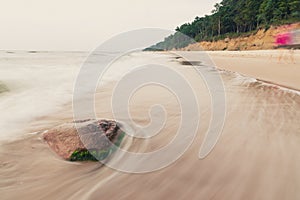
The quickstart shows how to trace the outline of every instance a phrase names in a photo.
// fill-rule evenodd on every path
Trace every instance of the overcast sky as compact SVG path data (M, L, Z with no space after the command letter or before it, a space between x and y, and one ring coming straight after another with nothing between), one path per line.
M130 30L148 27L160 28L173 30L178 26L183 23L192 21L197 16L202 16L205 14L210 14L214 4L221 0L0 0L0 35L0 49L5 50L78 50L86 51L93 49L112 36Z

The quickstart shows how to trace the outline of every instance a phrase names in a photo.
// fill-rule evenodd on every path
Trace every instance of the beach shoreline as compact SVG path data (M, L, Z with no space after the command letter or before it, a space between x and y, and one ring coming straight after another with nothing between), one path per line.
M235 72L248 77L254 78L260 81L293 90L300 91L300 69L298 66L300 63L300 51L296 50L292 52L288 50L256 50L254 51L211 51L207 52L218 69L225 70L232 72ZM283 58L279 62L278 58L282 54Z
M300 69L298 66L300 63L300 50L252 50L248 51L170 51L170 53L177 53L183 55L182 58L189 62L202 62L196 54L207 54L210 59L207 63L216 67L218 70L225 71L232 73L236 73L242 76L250 78L255 79L264 83L269 84L286 89L292 90L296 92L300 92Z
M198 199L212 197L219 199L254 199L259 196L263 199L296 199L300 197L296 189L300 184L300 176L298 168L300 161L297 157L299 150L299 136L296 131L300 129L297 121L299 117L300 95L277 88L272 85L264 85L255 80L247 82L248 76L242 77L238 75L251 70L255 63L265 70L272 70L270 66L263 66L268 55L263 56L261 51L256 52L204 52L208 63L214 62L220 70L220 75L223 80L226 94L226 121L222 134L215 148L207 158L200 160L197 156L206 133L210 126L210 117L212 113L210 109L210 97L207 87L204 82L195 72L193 67L181 65L175 53L156 53L134 54L138 59L140 55L148 61L156 60L178 70L187 78L194 90L199 101L199 108L201 112L197 134L193 143L183 156L171 165L156 172L135 175L114 170L106 166L101 166L97 163L77 163L65 161L55 154L42 139L43 131L54 126L73 120L72 102L65 103L58 112L49 113L45 116L33 119L28 125L24 133L35 132L37 134L27 134L22 138L2 145L0 149L0 176L4 177L0 182L0 190L4 199L96 199L100 197L107 199L131 199L135 198L152 199L178 198L179 193L181 198ZM149 152L160 148L172 141L181 121L180 112L177 99L173 95L158 87L146 87L135 95L129 108L133 120L143 125L149 123L151 119L147 115L150 107L156 103L162 104L166 110L168 116L166 124L161 133L149 140L141 141L135 140L130 147L129 152ZM109 119L113 118L111 101L114 82L99 89L95 95L95 108L99 117ZM199 52L179 52L189 61L197 61ZM211 65L204 67L208 73L216 72ZM222 74L223 70L230 71L230 62L236 71ZM278 74L286 66L278 65L276 69ZM239 58L244 65L239 66L237 62ZM124 65L128 60L122 60L120 64ZM189 185L189 192L186 192L186 185ZM261 57L257 62L256 54ZM258 75L264 75L259 70ZM195 115L188 118L194 119Z

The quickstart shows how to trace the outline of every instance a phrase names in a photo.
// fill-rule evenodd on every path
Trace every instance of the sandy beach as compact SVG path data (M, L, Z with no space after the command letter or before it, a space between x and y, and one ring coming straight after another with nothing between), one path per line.
M299 50L294 53L296 65L284 60L277 64L276 51L254 51L252 52L209 52L209 57L207 61L202 59L198 52L179 52L191 61L213 62L221 69L220 74L224 85L226 97L226 118L221 137L212 152L204 159L198 159L199 149L209 128L212 112L210 95L206 84L193 67L180 64L181 59L176 52L153 53L149 52L136 53L117 62L115 67L126 66L130 67L129 60L134 60L135 64L147 60L170 66L188 80L194 91L199 104L200 116L199 127L197 135L190 148L175 162L169 166L158 171L141 174L135 174L120 172L96 163L74 163L63 160L50 150L42 138L42 132L56 125L73 120L72 105L71 101L64 102L62 106L40 116L35 116L18 131L22 133L16 141L8 142L2 142L0 149L0 185L1 199L147 199L186 199L275 200L287 199L292 200L300 200L300 194L298 190L300 186L300 159L299 155L300 139L299 133L300 103L300 87ZM167 114L166 122L159 134L152 138L144 140L134 139L128 151L141 153L157 150L172 141L181 121L179 103L175 96L161 87L155 85L144 88L136 93L131 100L129 105L132 119L142 125L152 122L148 112L151 105L162 104ZM104 86L99 87L95 95L95 107L98 118L112 118L112 92L116 82L110 73L108 81ZM208 73L215 73L212 66L200 65ZM255 79L260 79L277 84L270 84ZM189 120L194 120L196 116L189 116ZM70 71L78 70L78 65ZM60 89L59 94L65 95ZM291 87L296 90L286 90Z
M275 84L300 91L300 51L298 50L291 52L288 50L261 50L259 51L237 51L233 52L229 51L218 51L208 52L211 58L218 68L235 72L242 74L246 76L251 77ZM281 60L278 59L282 56Z

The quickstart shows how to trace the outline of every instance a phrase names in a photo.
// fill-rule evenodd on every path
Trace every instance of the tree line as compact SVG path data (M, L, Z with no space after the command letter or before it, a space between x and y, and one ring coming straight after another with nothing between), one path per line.
M262 28L268 29L271 25L275 25L286 24L300 21L300 0L222 0L221 2L216 4L210 15L206 15L202 17L196 17L193 22L184 24L176 28L176 32L164 39L165 40L149 48L168 50L175 48L182 48L193 42L208 41L223 39L226 37L236 37L246 33L252 32Z

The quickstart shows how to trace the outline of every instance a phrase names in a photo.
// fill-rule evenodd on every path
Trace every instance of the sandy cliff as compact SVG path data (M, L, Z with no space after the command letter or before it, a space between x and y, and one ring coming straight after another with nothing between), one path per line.
M274 38L276 34L286 31L286 26L279 26L275 27L273 26L267 30L263 29L258 30L257 33L251 35L247 37L229 38L222 40L211 42L205 41L193 44L190 45L182 49L183 50L193 51L198 50L208 50L212 51L219 50L231 50L229 51L238 50L260 50L273 49L274 47ZM291 29L300 28L300 23L297 23L290 25L289 29Z

